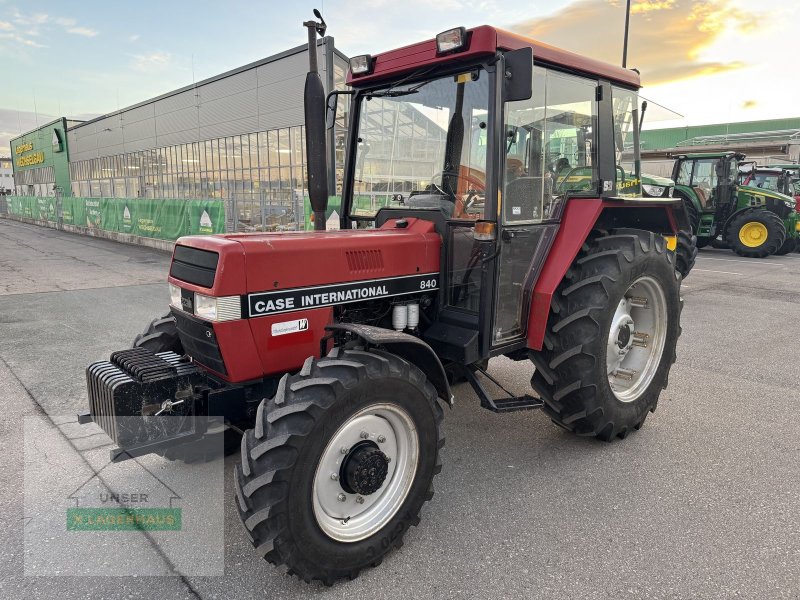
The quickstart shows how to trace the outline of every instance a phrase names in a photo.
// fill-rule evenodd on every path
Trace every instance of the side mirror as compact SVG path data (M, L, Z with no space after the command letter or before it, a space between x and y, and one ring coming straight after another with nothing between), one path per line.
M338 106L338 95L347 95L352 96L355 92L351 90L333 90L327 95L326 102L326 129L331 129L334 127Z
M531 47L526 47L516 50L506 52L504 56L503 91L503 100L507 102L514 101L529 100L532 96L533 56Z

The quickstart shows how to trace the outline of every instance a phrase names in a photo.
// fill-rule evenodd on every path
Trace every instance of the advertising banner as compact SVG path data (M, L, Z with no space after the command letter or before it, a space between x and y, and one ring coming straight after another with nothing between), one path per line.
M198 200L123 198L91 198L63 197L61 201L64 224L168 240L174 240L184 235L212 234L225 233L225 210L223 200ZM10 214L33 219L58 222L57 197L10 196L8 201Z

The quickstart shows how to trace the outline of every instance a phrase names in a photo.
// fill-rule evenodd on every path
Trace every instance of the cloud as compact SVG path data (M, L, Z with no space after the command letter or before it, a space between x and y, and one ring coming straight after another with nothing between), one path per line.
M712 46L722 33L733 27L741 31L749 31L751 20L747 14L733 5L733 0L632 0L628 64L641 70L643 82L652 85L740 69L747 65L739 61L714 61L701 59L703 52ZM513 29L530 37L614 64L621 64L625 0L576 0L549 17L518 23ZM763 15L758 20L761 27L770 17Z
M133 34L128 37L128 41L131 42L135 42L139 40L140 38L140 34Z
M0 31L12 31L14 28L12 24L8 22L2 21L0 21Z
M30 48L44 48L48 46L35 41L19 34L11 32L9 33L4 32L0 32L0 41L5 40L10 40L14 42L19 45L26 46Z
M160 51L154 51L149 53L132 55L132 61L131 65L134 70L145 72L160 71L165 69L169 64L171 60L171 53Z
M69 33L86 37L94 37L98 35L98 31L90 28L84 27L70 27L65 30Z

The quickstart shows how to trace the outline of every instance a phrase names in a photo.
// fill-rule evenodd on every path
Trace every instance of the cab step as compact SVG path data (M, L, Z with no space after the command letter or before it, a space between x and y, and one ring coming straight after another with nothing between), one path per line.
M470 384L478 396L481 407L496 413L504 413L542 408L543 402L539 399L527 394L520 396L514 396L482 368L471 366L464 369L464 374ZM508 395L500 398L492 398L486 389L482 380L478 377L478 373L490 381Z

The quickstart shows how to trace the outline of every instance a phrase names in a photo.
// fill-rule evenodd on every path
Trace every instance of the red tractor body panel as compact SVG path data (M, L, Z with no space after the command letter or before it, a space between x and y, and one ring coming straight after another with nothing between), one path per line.
M431 222L409 217L405 228L397 227L397 220L389 220L381 229L316 232L286 232L187 237L178 240L177 245L192 247L219 253L219 258L213 286L206 288L170 276L168 281L184 289L210 296L245 296L249 294L313 287L316 292L328 285L432 273L439 275L441 239ZM325 326L333 323L333 308L328 306L287 311L276 314L213 323L213 331L228 373L214 373L229 382L243 382L274 374L297 371L309 356L320 357L322 338L326 335ZM308 318L307 329L290 335L272 335L272 324Z
M513 50L525 47L531 47L536 61L557 65L589 74L600 76L639 89L641 80L636 72L566 51L517 34L487 26L480 26L469 30L466 48L458 52L441 55L437 54L436 40L432 39L373 56L374 64L372 73L354 76L348 70L347 83L355 87L398 76L420 68L458 60L465 61L479 57L493 55L499 50Z

